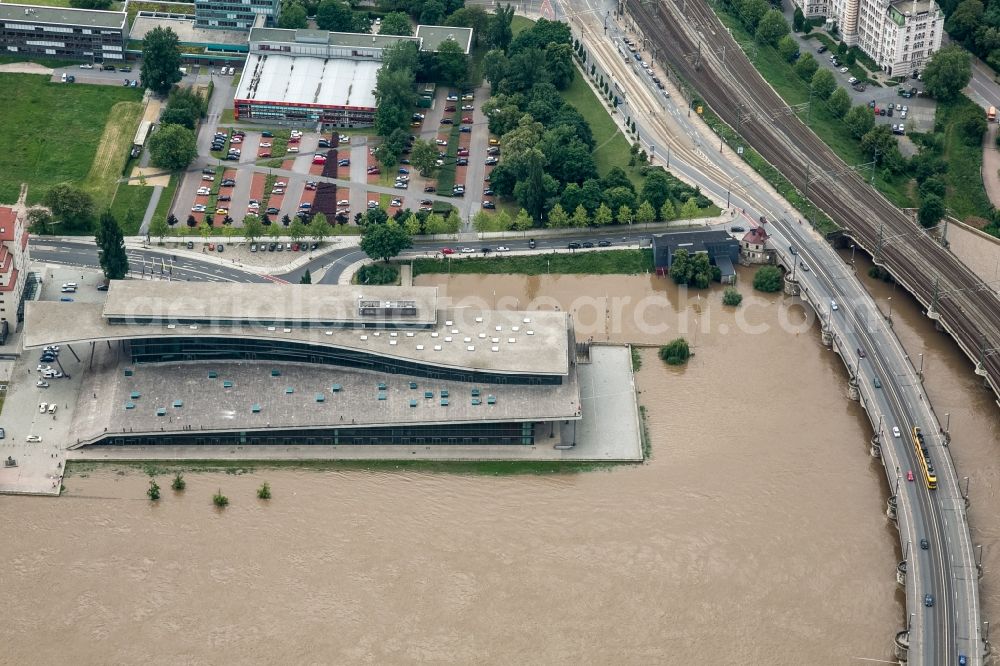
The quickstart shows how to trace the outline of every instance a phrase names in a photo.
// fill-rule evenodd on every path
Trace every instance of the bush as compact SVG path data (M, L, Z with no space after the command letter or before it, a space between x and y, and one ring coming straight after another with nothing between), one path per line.
M723 305L735 307L741 304L743 297L741 293L736 289L732 287L729 287L725 289L723 297Z
M257 497L264 500L271 499L271 491L268 483L264 482L257 490Z
M678 338L659 348L659 358L669 365L682 365L687 362L691 355L688 343L684 338Z
M228 506L229 502L228 497L222 494L220 488L213 496L213 503L216 507L220 507L220 508Z
M172 481L171 486L173 490L178 491L183 491L186 487L186 482L184 479L182 474L178 471Z
M783 277L780 269L774 266L763 266L754 274L753 285L754 289L767 293L774 293L781 290Z
M399 276L399 272L396 266L381 264L372 264L363 266L357 273L356 278L357 284L376 285L384 285L395 284L398 280Z
M155 501L160 500L160 488L153 478L151 479L147 494L150 500Z

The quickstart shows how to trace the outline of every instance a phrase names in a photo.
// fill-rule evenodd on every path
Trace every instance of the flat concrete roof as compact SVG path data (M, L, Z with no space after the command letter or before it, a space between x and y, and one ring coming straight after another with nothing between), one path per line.
M332 46L365 47L382 49L392 45L399 41L419 41L414 37L383 35L374 35L370 33L351 33L301 29L288 29L257 27L251 29L249 37L249 43L265 42L274 43L282 43L319 44Z
M437 324L431 328L412 330L364 330L353 328L330 328L222 326L148 324L108 324L100 304L37 301L26 303L23 345L26 350L50 344L66 345L111 340L181 337L227 337L262 340L278 340L360 351L392 359L406 360L449 369L468 369L509 374L567 375L569 371L569 316L564 312L540 312L482 311L465 308L439 310ZM260 302L270 301L262 285L258 285ZM212 284L212 290L222 288L222 284ZM329 374L332 366L323 366ZM197 283L203 291L205 283Z
M84 380L73 418L72 437L80 442L67 442L68 448L94 441L110 433L154 433L159 435L185 431L259 431L341 427L474 422L539 421L577 419L581 415L580 392L574 371L561 385L495 385L433 380L364 370L257 361L249 362L206 362L133 366L105 348ZM473 404L472 388L479 388L479 404ZM441 390L448 390L447 405L442 404ZM124 376L125 367L132 368L133 376ZM161 407L167 411L162 417L156 413ZM209 379L209 371L216 371L217 377ZM260 405L260 412L253 413L253 405ZM280 376L272 376L272 369L280 370ZM495 404L489 405L488 396L495 397Z
M229 46L243 46L245 51L249 49L245 32L226 30L197 28L193 14L190 19L144 16L140 13L134 20L131 29L129 39L134 40L142 40L147 33L158 27L169 28L176 33L181 44L204 46L215 44Z
M915 2L912 0L898 0L889 4L903 14L916 17L921 14L938 11L938 3L933 0L918 0Z
M267 102L278 102L293 105L313 105L319 107L344 107L362 109L374 109L376 105L375 90L377 73L382 63L376 61L257 53L251 53L247 59L243 75L234 99Z
M414 35L421 40L420 49L424 51L436 52L441 44L449 40L456 41L466 54L470 54L473 32L471 28L439 26L418 25Z
M134 319L148 317L177 323L193 320L213 322L244 321L330 322L343 324L366 323L395 323L415 325L431 325L437 321L437 287L369 287L349 285L317 285L229 283L206 293L205 284L197 282L149 282L129 280L116 280L111 283L103 310L103 317ZM359 303L371 301L384 304L411 303L416 309L416 316L400 315L359 315Z
M0 21L16 21L46 23L65 25L119 29L125 26L127 14L122 12L14 4L0 4Z

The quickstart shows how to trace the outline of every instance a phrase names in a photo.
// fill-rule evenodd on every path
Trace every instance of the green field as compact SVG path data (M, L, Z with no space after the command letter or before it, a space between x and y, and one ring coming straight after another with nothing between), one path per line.
M536 275L548 273L565 274L639 274L653 271L652 250L611 250L609 251L548 254L523 256L493 256L488 258L450 259L419 259L412 261L414 276L431 273L436 274L454 273L473 274L519 274Z
M62 182L70 182L103 193L104 199L96 202L99 207L111 205L111 196L106 187L109 179L117 178L127 157L126 151L115 155L103 154L112 163L107 174L91 173L113 107L120 102L139 103L142 97L142 91L120 87L75 85L51 83L47 76L1 73L0 89L11 91L0 106L0 201L13 202L17 198L21 181L29 184L28 203L38 203L50 186ZM124 108L128 123L135 121L130 104ZM125 134L129 143L135 130L133 125ZM114 139L117 133L110 131L109 137Z
M989 219L992 207L986 194L981 173L982 165L982 148L978 145L971 146L964 141L956 121L960 110L967 106L971 106L982 112L969 98L964 96L949 104L939 103L936 111L935 126L944 127L943 157L949 166L944 175L947 186L945 203L959 219L974 216Z
M153 187L148 186L120 184L118 188L111 209L112 213L122 228L124 235L136 235L150 201L153 191Z
M161 195L154 213L154 218L166 218L169 213L172 202L180 177L178 174L175 173L170 175L169 185L163 189ZM180 220L179 226L184 224L186 218Z

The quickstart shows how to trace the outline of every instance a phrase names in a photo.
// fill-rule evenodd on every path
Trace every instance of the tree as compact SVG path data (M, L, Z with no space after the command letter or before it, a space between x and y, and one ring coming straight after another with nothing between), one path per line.
M129 271L129 265L121 229L108 208L101 216L95 239L99 252L99 262L106 278L110 280L123 279Z
M191 130L195 129L198 116L192 108L173 108L169 106L161 113L160 122L161 126L170 124L179 125Z
M434 57L438 83L455 86L462 84L467 77L468 59L462 47L454 39L448 39L440 44Z
M404 249L411 247L412 243L409 235L403 227L395 224L371 224L366 227L360 243L361 248L371 259L379 259L386 262L393 257L397 255Z
M149 486L147 490L147 495L151 501L156 501L160 499L160 488L154 479L150 479Z
M496 48L506 51L513 37L512 27L511 26L514 13L514 7L509 4L498 6L494 15L490 18L487 29L487 40L490 45Z
M112 4L111 0L70 0L70 7L81 9L87 9L106 10L110 9Z
M793 61L798 57L800 52L798 44L794 38L790 35L786 34L778 41L777 47L779 52L783 59L789 62Z
M423 4L419 17L419 22L424 25L441 25L446 12L444 4L439 0L426 0Z
M766 0L742 0L739 4L740 15L746 27L751 33L755 32L761 20L771 7Z
M761 19L757 26L755 34L755 38L758 43L773 46L777 44L780 39L789 33L789 27L781 11L777 9L769 9Z
M264 500L269 500L272 496L270 487L269 483L265 482L257 489L257 498Z
M613 215L612 210L606 203L601 203L594 215L593 222L595 226L609 226L613 221Z
M617 220L619 224L630 224L633 218L633 210L628 204L623 204L618 208L617 215Z
M955 41L964 43L968 46L973 46L973 38L977 28L981 25L984 12L984 4L979 0L961 0L948 17L946 22L945 27L951 38Z
M669 365L682 365L686 363L691 355L689 344L682 338L678 338L665 345L660 347L658 354L661 359Z
M62 225L62 229L69 231L88 231L92 229L95 212L94 203L90 195L70 185L64 183L53 186L45 195L44 203L50 210L54 219Z
M444 24L450 26L473 28L473 47L478 46L481 39L485 45L485 38L484 36L487 32L490 18L485 9L479 6L469 6L458 8L447 17Z
M422 176L428 176L434 168L438 157L438 150L436 145L425 139L418 139L413 142L410 156L411 164L417 168Z
M958 109L952 115L953 126L958 129L965 143L970 146L977 147L981 144L983 135L987 129L987 121L981 107L974 104L966 104Z
M956 98L970 81L972 73L969 53L960 46L953 44L941 49L932 55L922 74L926 91L941 101L949 101Z
M318 243L324 240L330 232L330 226L326 215L321 212L317 212L313 216L308 226L307 231L308 235L314 239Z
M413 28L409 18L404 12L392 12L383 16L379 34L388 35L411 36L413 33Z
M753 280L753 289L767 293L772 293L780 291L782 287L783 278L781 270L775 266L763 266L756 271Z
M298 216L292 222L288 230L288 234L293 242L297 242L307 234L307 230L306 226Z
M918 186L918 193L922 200L929 195L934 195L943 198L946 192L946 185L941 177L936 175L927 178Z
M803 13L800 7L796 5L795 10L793 16L793 29L797 32L801 32L805 23L805 18Z
M197 219L190 213L186 221L186 225L192 229L197 226Z
M890 128L886 125L877 125L863 136L860 143L862 151L867 155L872 156L875 160L877 164L882 164L893 149L898 150L896 142Z
M855 139L859 139L874 127L875 123L872 111L869 107L859 105L851 108L844 117L844 121L850 133Z
M165 236L170 233L170 227L165 218L156 216L150 223L148 231L151 236L158 238L159 242L162 243Z
M697 203L697 198L694 196L690 196L684 203L681 208L679 216L682 219L691 219L699 216L699 209Z
M928 228L935 226L944 216L945 212L945 208L943 200L938 196L933 194L929 194L923 198L918 213L918 221L923 227Z
M568 227L570 223L570 218L561 204L557 203L549 212L548 221L548 227L553 228L559 228Z
M501 210L495 217L495 229L498 231L507 231L513 229L513 220L509 214L505 210Z
M677 213L672 201L668 199L664 203L660 209L660 219L663 221L670 221L677 218Z
M172 489L176 491L183 491L186 487L186 482L181 472L176 472L171 484Z
M652 204L648 201L643 201L636 212L635 221L640 224L646 224L656 221L656 211Z
M569 44L551 44L545 51L547 58L547 72L552 83L560 90L564 90L572 83L576 69L573 62L572 49Z
M585 207L581 204L575 208L572 218L572 226L575 227L582 228L588 226L590 222L589 215Z
M46 209L42 207L34 207L28 210L27 217L28 227L32 234L44 234L51 233L54 225L54 220L50 212Z
M211 222L206 218L200 223L198 227L198 231L204 241L206 242L213 232L213 228Z
M811 80L814 75L819 68L817 61L811 53L806 53L800 57L794 66L797 75L802 79L807 81Z
M461 218L456 210L452 209L445 221L446 232L454 234L460 230L462 223ZM529 221L529 227L530 225L530 219Z
M724 290L723 299L723 304L727 306L735 307L740 305L742 303L743 297L741 293L734 287L728 287Z
M827 101L827 105L831 113L838 118L843 118L851 107L851 98L845 89L838 86Z
M307 268L300 279L300 284L312 284L311 272Z
M252 243L256 242L264 233L264 226L258 215L248 214L243 218L243 235L245 239Z
M151 159L154 165L174 171L186 168L197 155L196 137L193 131L182 126L181 125L163 125L149 138L149 148Z
M303 29L308 28L307 12L303 6L296 2L287 4L281 12L278 22L278 27L285 29Z
M482 69L484 77L490 84L495 94L498 85L507 77L509 70L509 61L503 50L499 49L492 49L485 54L482 63ZM515 107L512 108L519 114L520 110Z
M316 21L318 29L338 32L352 32L355 25L355 19L349 5L339 0L322 0L318 7L316 14Z
M811 88L814 96L821 100L825 100L830 97L837 85L833 73L825 69L821 69L816 71L811 80Z
M410 237L421 234L422 230L421 226L421 222L418 216L411 212L404 220L403 225ZM481 210L477 215L486 213Z
M143 87L151 90L158 95L166 95L170 90L173 84L181 80L181 58L178 35L169 28L156 27L145 35L142 42L142 67L140 78Z

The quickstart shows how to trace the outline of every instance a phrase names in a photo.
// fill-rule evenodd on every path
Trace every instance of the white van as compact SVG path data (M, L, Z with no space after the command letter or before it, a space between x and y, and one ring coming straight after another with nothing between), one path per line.
M55 414L57 409L57 404L53 403L48 406L47 410L48 414Z

